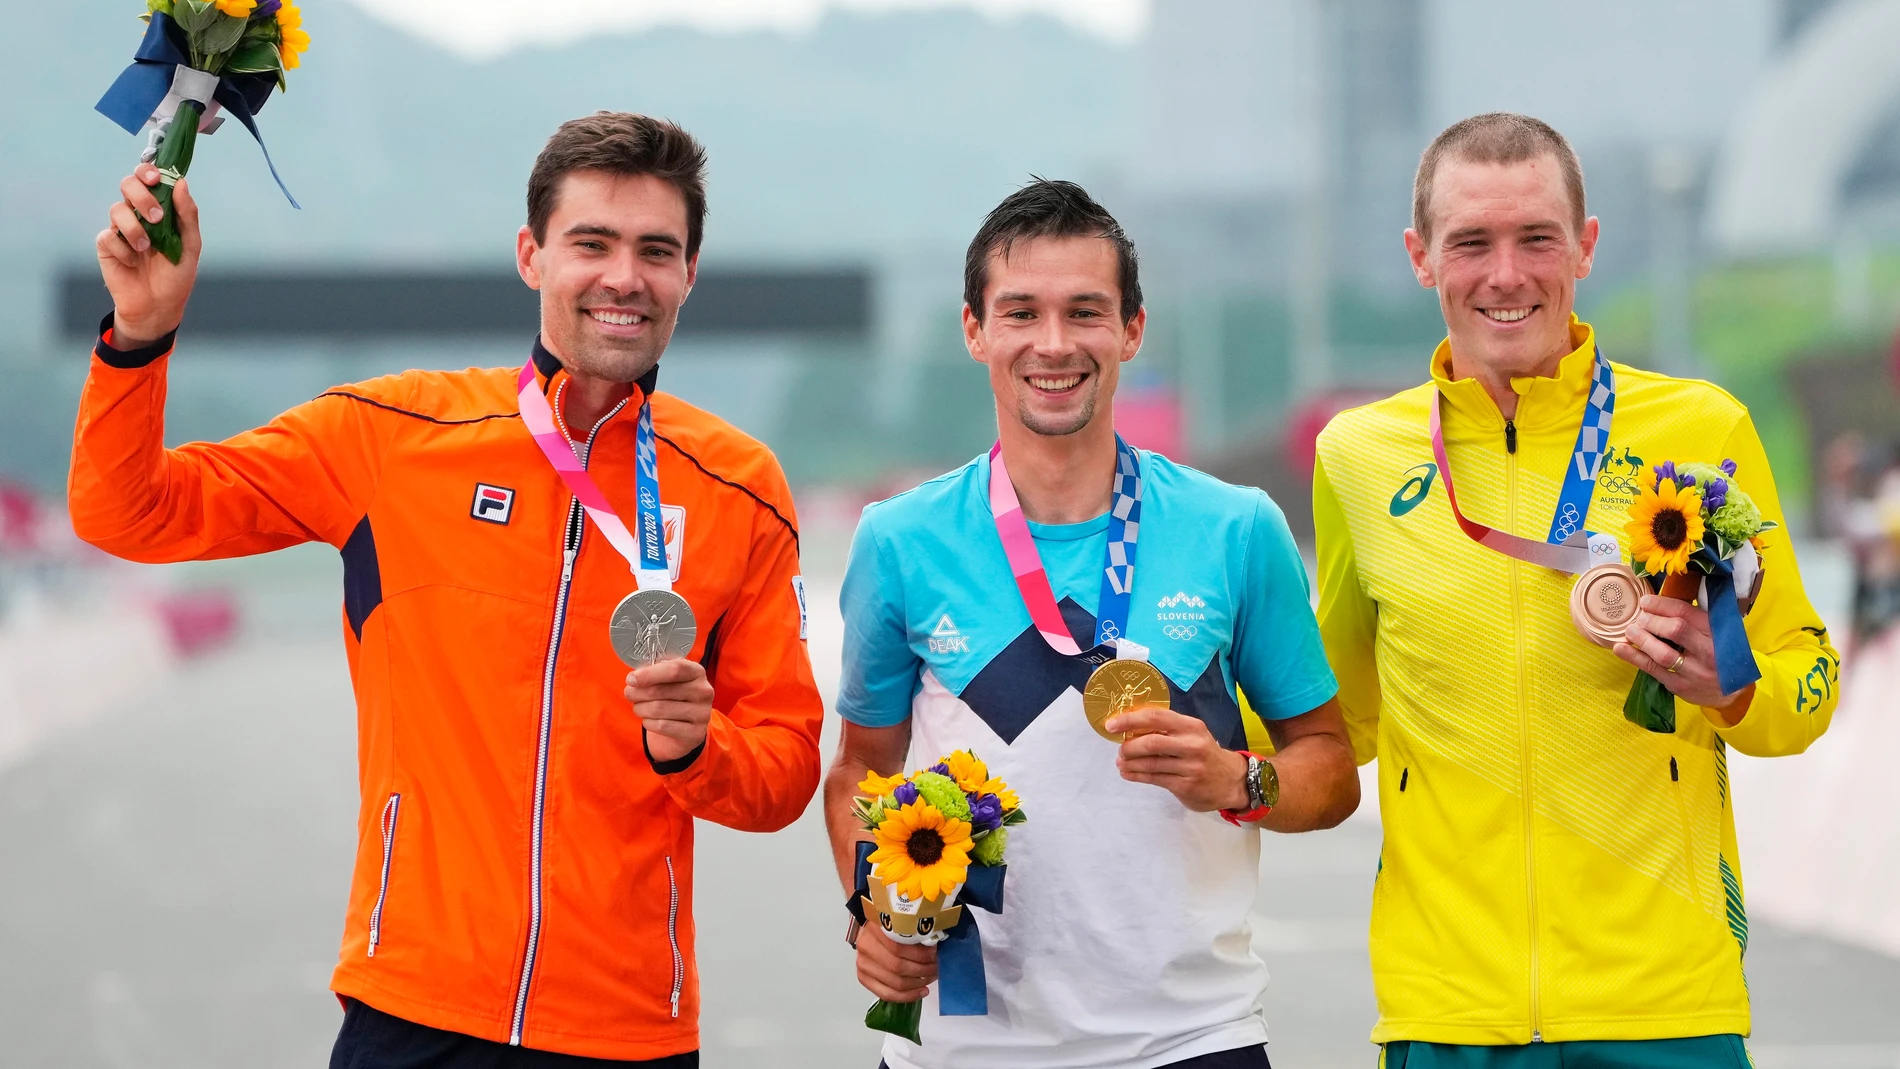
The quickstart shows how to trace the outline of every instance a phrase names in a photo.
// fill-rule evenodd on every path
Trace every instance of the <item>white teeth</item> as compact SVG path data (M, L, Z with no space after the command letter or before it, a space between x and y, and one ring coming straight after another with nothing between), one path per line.
M1482 309L1483 314L1494 321L1505 322L1517 322L1525 318L1534 310L1534 306L1515 309Z
M1038 389L1049 391L1059 391L1071 388L1078 384L1083 376L1077 375L1072 375L1060 378L1030 377L1028 380L1031 385Z
M601 310L591 310L589 314L598 321L613 325L632 325L639 322L644 318L634 313L618 313Z

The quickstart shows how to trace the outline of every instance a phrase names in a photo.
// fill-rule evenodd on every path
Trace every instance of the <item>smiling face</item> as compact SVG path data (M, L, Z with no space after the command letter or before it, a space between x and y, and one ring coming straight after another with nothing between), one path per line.
M967 304L964 310L965 342L973 358L987 366L1000 420L1012 420L1042 436L1072 435L1090 426L1098 417L1112 421L1112 399L1121 365L1139 351L1145 320L1145 308L1124 324L1120 310L1119 260L1112 242L1098 237L1040 237L1023 240L991 254L981 319Z
M1449 333L1455 374L1499 377L1550 374L1571 348L1568 324L1574 306L1576 283L1590 273L1599 225L1593 216L1580 227L1556 156L1542 155L1509 164L1471 162L1453 157L1443 161L1433 180L1428 218L1429 237L1408 229L1404 239L1420 285L1436 289Z
M656 366L675 329L678 313L696 277L696 257L686 257L687 211L684 197L672 182L650 175L619 175L597 170L578 170L564 176L541 243L528 226L521 227L517 242L518 270L526 283L541 293L541 332L544 343L569 370L613 382L632 382Z

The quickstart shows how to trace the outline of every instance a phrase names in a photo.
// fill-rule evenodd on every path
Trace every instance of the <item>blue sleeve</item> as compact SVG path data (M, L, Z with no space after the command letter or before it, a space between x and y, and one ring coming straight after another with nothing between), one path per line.
M908 720L923 664L909 646L901 578L875 532L873 511L867 508L854 537L839 598L844 624L842 674L837 702L839 715L856 724L869 727L895 726Z
M1242 572L1246 586L1239 601L1232 656L1235 680L1253 708L1266 720L1287 719L1313 710L1334 696L1338 689L1320 639L1306 569L1280 508L1262 492L1258 497Z

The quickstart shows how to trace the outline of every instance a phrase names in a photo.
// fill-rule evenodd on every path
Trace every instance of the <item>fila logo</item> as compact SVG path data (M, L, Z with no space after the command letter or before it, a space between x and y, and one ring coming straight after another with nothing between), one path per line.
M471 508L471 516L476 519L506 526L510 518L516 490L478 482Z
M967 637L961 635L953 620L946 614L942 614L928 641L929 652L936 654L970 653Z

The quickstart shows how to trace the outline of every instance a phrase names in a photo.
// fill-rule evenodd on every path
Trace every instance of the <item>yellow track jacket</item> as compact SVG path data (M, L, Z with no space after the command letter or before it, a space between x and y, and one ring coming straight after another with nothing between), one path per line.
M1664 460L1738 463L1736 481L1781 528L1760 537L1765 582L1745 626L1763 676L1742 722L1718 727L1701 709L1679 702L1676 734L1653 734L1623 719L1622 705L1636 670L1575 631L1567 606L1574 577L1517 561L1473 542L1456 526L1429 442L1431 392L1443 391L1446 449L1466 516L1535 539L1547 534L1593 373L1593 331L1573 321L1574 345L1554 378L1520 378L1511 452L1504 417L1476 380L1451 381L1449 341L1435 351L1431 382L1337 416L1320 436L1314 486L1321 628L1360 763L1377 762L1384 841L1371 911L1370 953L1380 1017L1371 1039L1483 1045L1668 1038L1750 1031L1743 961L1748 929L1728 789L1726 747L1757 757L1800 753L1825 730L1836 701L1838 658L1803 591L1766 457L1745 408L1718 387L1617 365L1613 433L1586 525L1620 539L1637 483Z

